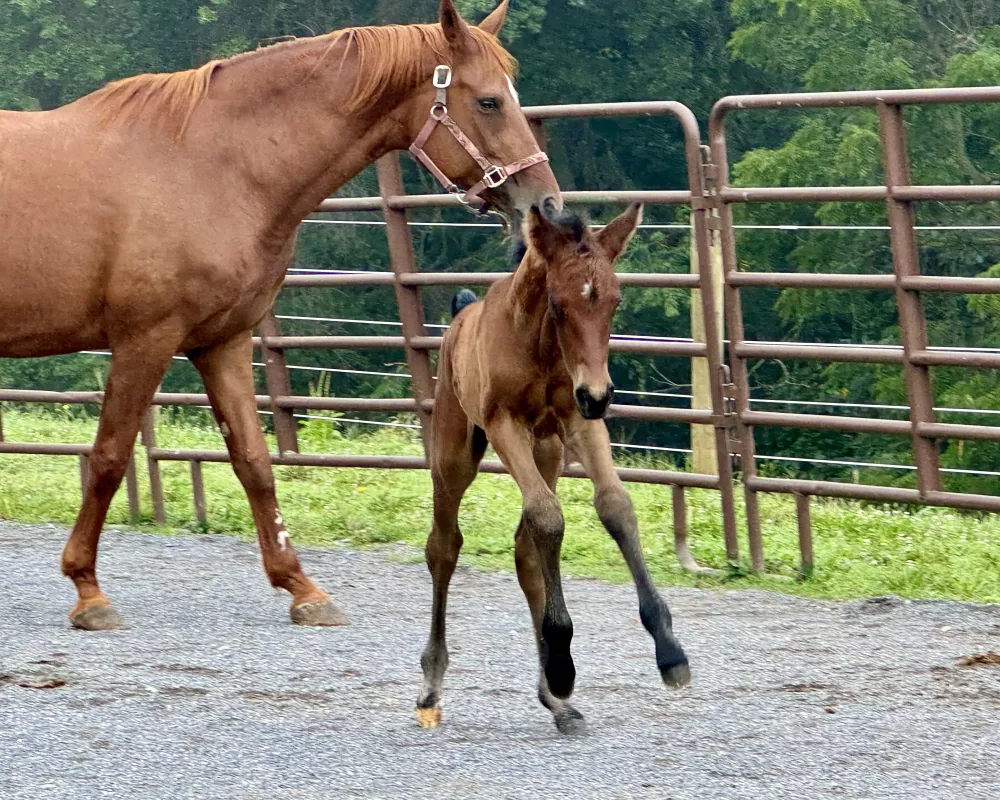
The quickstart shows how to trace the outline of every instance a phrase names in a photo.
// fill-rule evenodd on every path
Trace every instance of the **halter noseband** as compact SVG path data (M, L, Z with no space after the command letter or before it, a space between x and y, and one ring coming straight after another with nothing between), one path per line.
M544 152L539 152L504 166L493 164L485 157L449 115L447 104L447 89L451 86L453 74L449 65L440 65L435 68L432 80L436 93L436 100L430 111L430 117L409 150L439 181L448 192L459 196L462 203L481 214L487 213L489 204L479 196L487 189L494 189L502 185L513 175L537 164L548 162L549 158ZM447 177L423 149L429 138L439 124L447 129L484 171L483 178L463 194L459 186Z

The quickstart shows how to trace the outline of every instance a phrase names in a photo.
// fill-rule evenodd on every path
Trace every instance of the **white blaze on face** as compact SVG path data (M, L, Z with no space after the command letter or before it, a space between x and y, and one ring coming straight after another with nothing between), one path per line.
M515 104L519 105L519 95L510 76L507 76L507 80L510 93L515 103Z
M592 290L592 283L588 281L588 282L584 284L581 294L585 298L589 298L591 294Z

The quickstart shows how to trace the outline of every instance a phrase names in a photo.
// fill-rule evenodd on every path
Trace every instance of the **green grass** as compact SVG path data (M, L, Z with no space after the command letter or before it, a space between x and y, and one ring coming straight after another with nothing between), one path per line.
M1000 602L1000 522L997 518L937 509L892 509L842 501L813 501L816 570L809 581L791 581L799 562L794 504L789 496L765 495L760 498L768 568L782 578L733 575L724 579L693 577L680 569L673 554L671 492L665 487L630 485L650 568L659 585L693 585L735 588L754 586L822 598L865 597L891 593L914 598L945 598L982 602ZM425 472L283 467L276 470L283 514L296 544L307 546L370 546L400 542L421 548L429 529L432 505L430 476ZM0 457L0 519L71 524L79 505L79 470L75 458L4 455ZM520 494L509 477L481 475L467 493L461 511L465 561L485 569L513 569L512 539L520 511ZM590 504L592 492L588 481L562 480L558 489L568 523L563 552L564 574L624 582L629 577L617 549L599 523ZM408 431L387 430L353 437L339 434L336 425L311 421L300 431L302 452L420 455L420 442ZM8 441L57 442L91 442L97 421L68 411L30 413L7 409L2 420ZM247 500L227 464L205 464L209 530L249 539L254 535ZM725 567L718 493L694 490L688 493L691 551L703 565ZM200 530L194 517L188 464L165 462L162 466L170 531ZM221 449L222 439L212 427L190 416L160 418L159 446ZM108 524L127 524L124 490L113 502ZM140 484L143 489L144 526L152 527L148 489L140 456Z

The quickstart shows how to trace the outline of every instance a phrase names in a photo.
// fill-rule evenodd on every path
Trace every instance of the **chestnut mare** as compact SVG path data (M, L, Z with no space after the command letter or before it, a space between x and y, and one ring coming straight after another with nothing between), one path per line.
M430 637L421 659L424 681L417 703L417 720L426 728L439 724L442 682L448 661L444 623L448 588L463 541L458 522L458 508L489 442L517 483L523 498L522 518L515 535L516 570L532 616L540 661L538 695L560 731L568 733L582 728L582 715L567 702L574 688L575 670L570 650L573 628L562 594L559 560L565 522L554 489L563 465L564 443L578 457L595 486L594 503L600 520L617 543L636 582L641 621L655 641L657 662L664 683L679 688L691 680L687 658L673 635L671 617L665 601L656 590L645 564L632 503L614 468L608 432L603 419L614 393L607 366L612 318L619 302L619 286L613 267L641 221L642 207L635 204L595 235L579 219L547 205L542 213L533 208L527 221L528 249L515 273L492 286L483 300L462 308L445 336L439 362L434 412L432 463L435 521L425 551L434 586Z
M522 165L539 148L512 90L513 60L495 38L506 16L506 1L477 28L462 21L451 0L440 0L440 24L350 29L273 46L182 73L138 76L114 83L69 105L48 112L0 112L0 357L33 357L103 348L113 352L83 505L63 554L62 571L74 582L80 599L69 615L73 626L90 630L122 627L122 621L98 585L95 569L98 540L108 506L124 475L140 422L173 355L184 352L201 373L234 467L251 505L266 574L273 585L292 593L292 620L313 626L347 623L326 594L302 570L279 513L270 459L254 403L251 330L271 306L292 258L298 225L324 199L380 156L415 143L451 183L473 187L485 179L481 161L522 166L509 180L496 168L482 189L482 199L515 214L558 194L557 182L543 158ZM437 123L426 137L429 110L469 136L464 142ZM446 90L449 108L442 110L435 102Z

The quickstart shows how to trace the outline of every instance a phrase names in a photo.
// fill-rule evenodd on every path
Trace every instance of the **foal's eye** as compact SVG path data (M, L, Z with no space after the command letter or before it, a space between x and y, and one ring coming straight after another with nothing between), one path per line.
M488 97L484 98L480 98L478 101L479 106L482 111L489 112L494 112L499 110L500 106L500 102L498 98L492 97Z

